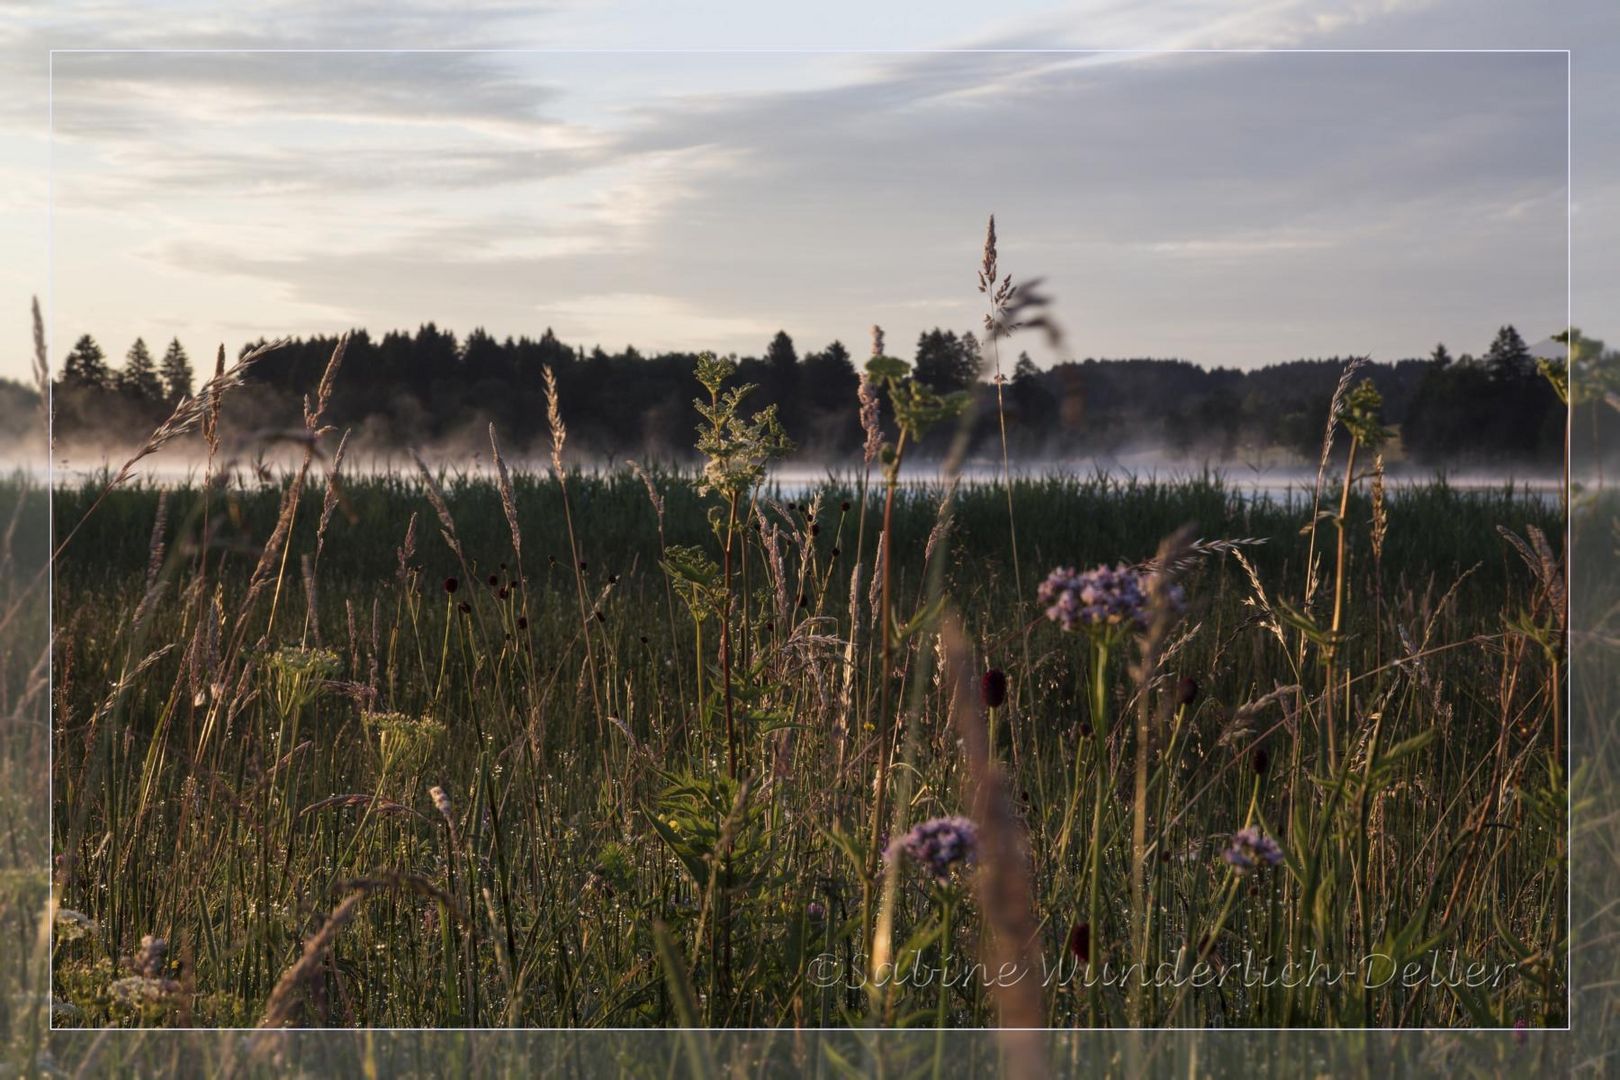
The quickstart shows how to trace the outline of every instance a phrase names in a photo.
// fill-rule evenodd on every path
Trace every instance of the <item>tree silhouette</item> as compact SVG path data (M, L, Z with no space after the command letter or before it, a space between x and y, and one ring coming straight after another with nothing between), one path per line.
M1015 365L1009 389L1016 416L1017 428L1026 444L1037 440L1054 428L1058 410L1058 402L1054 393L1048 387L1042 373L1026 352L1021 352Z
M765 360L772 370L779 375L788 375L796 369L798 358L792 339L785 331L779 330L770 343L766 351Z
M493 422L509 455L545 453L547 441L541 371L547 365L556 373L573 449L589 458L692 461L696 354L577 348L548 331L538 338L498 339L478 328L463 339L429 322L414 332L392 331L375 338L354 328L343 373L328 411L329 421L381 449L441 440L447 449L487 447L486 425ZM1181 359L1140 358L1064 361L1045 371L1021 354L1004 391L1009 442L1025 452L1083 456L1159 446L1198 459L1244 460L1278 451L1314 463L1344 358L1324 357L1241 369L1207 369ZM1502 333L1484 361L1450 357L1442 345L1426 358L1369 363L1365 370L1383 397L1386 422L1400 429L1389 459L1446 465L1507 461L1556 462L1563 446L1564 408L1515 333ZM858 460L863 440L856 409L857 366L839 341L800 357L786 332L775 335L761 356L739 360L738 381L759 383L758 405L777 404L801 460L837 464ZM67 357L58 387L56 431L103 441L149 423L158 409L147 396L156 380L164 397L190 388L190 363L175 340L154 373L134 348L129 367L115 383L95 339L86 334ZM229 397L227 423L237 430L278 429L299 417L303 396L315 389L336 339L319 336L292 341L262 358L248 375L252 391ZM937 327L918 338L918 375L937 391L965 390L979 397L979 420L970 433L970 454L1000 449L995 387L979 381L978 341ZM948 439L917 446L921 460L946 452ZM1608 421L1595 409L1582 431ZM1583 348L1576 365L1583 375L1591 365ZM122 393L126 377L145 392Z
M175 402L192 394L194 374L187 354L178 339L174 337L169 344L159 365L159 373L163 382L164 398L170 402Z
M786 332L779 330L768 345L763 360L763 368L757 380L761 390L760 404L777 404L779 418L784 425L796 428L804 421L804 411L800 397L800 373L797 353L791 338Z
M140 403L156 403L164 398L164 386L158 375L155 362L143 339L138 337L127 353L125 364L118 377L118 389L126 396Z
M112 381L111 372L102 350L91 335L84 334L65 358L62 373L63 384L71 388L94 390L102 390L110 388Z
M1525 379L1535 374L1534 358L1518 331L1510 324L1500 328L1484 358L1487 368L1494 379L1505 382L1512 382Z
M970 333L959 339L953 331L944 331L936 327L932 330L923 332L919 337L915 357L914 377L937 392L946 393L967 389L977 383L980 365L977 342Z
M823 350L807 354L801 363L799 372L800 396L804 412L799 422L803 432L794 436L806 452L827 455L840 453L860 439L858 416L850 405L857 395L858 375L847 348L836 339Z

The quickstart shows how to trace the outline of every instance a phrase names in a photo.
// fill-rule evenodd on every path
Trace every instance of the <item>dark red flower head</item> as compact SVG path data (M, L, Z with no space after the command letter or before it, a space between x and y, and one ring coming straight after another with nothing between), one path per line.
M1081 922L1073 925L1069 931L1066 946L1070 954L1083 963L1089 964L1091 960L1091 936L1089 922Z
M985 707L993 709L1001 707L1006 701L1008 689L1008 677L1002 669L993 668L986 671L981 678L981 698Z
M1196 701L1199 691L1199 686L1196 680L1190 676L1182 676L1177 683L1177 704L1183 707L1190 706Z
M444 590L448 593L455 593L459 585L457 577L452 576L444 579L443 586Z

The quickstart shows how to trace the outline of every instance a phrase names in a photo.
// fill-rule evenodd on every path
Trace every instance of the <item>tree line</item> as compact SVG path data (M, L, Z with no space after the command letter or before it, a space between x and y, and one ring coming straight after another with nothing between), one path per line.
M429 322L414 332L353 333L328 417L362 444L381 449L476 438L493 421L512 450L541 446L547 437L541 371L555 371L572 446L602 458L688 459L692 453L696 353L644 354L630 346L616 353L564 344L554 334L498 339L478 328L462 338ZM1076 359L1041 370L1026 354L1000 355L982 349L975 334L936 328L920 334L910 357L919 379L939 391L971 390L982 398L971 437L973 452L998 451L1003 414L1010 448L1021 456L1062 456L1160 449L1189 457L1231 460L1281 453L1312 461L1319 451L1327 411L1346 357L1302 359L1248 369L1204 368L1180 358ZM1551 464L1560 460L1565 430L1564 406L1517 329L1503 325L1483 356L1453 355L1442 343L1427 357L1368 363L1363 370L1383 395L1384 421L1398 433L1401 453L1420 464L1453 465L1510 461ZM172 339L159 359L138 339L117 368L88 333L68 352L53 390L57 439L107 439L118 432L135 442L196 387L197 376L182 344ZM855 406L860 360L839 340L801 355L788 333L778 331L759 356L736 357L737 381L756 384L752 405L775 404L802 460L836 462L857 459L863 439ZM260 360L250 376L252 390L228 402L231 422L259 432L297 426L299 402L318 382L336 339L320 336L294 340ZM942 454L948 432L920 451Z

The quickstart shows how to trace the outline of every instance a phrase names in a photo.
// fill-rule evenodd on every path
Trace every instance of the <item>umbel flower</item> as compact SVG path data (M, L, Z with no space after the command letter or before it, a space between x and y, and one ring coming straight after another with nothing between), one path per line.
M1149 576L1123 562L1111 568L1101 564L1091 571L1079 572L1068 566L1053 570L1038 588L1038 599L1045 608L1046 616L1069 632L1076 629L1098 630L1116 627L1145 628L1149 618ZM1184 595L1179 587L1172 585L1167 593L1170 604L1178 609L1184 604Z
M1225 860L1231 865L1238 876L1244 876L1263 864L1273 866L1281 864L1284 858L1283 853L1275 841L1263 834L1258 827L1251 825L1235 833L1231 843L1224 853Z
M946 884L953 868L959 864L966 866L974 862L977 849L977 828L970 819L958 816L931 819L916 825L890 848L890 858L901 852L914 860L940 884Z

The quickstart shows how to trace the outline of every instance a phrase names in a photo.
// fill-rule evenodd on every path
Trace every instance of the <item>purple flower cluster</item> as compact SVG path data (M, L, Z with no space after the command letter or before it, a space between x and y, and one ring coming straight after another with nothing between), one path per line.
M1093 570L1078 573L1072 568L1059 568L1052 571L1039 587L1038 599L1045 608L1046 616L1067 630L1127 625L1140 629L1148 623L1148 575L1121 562L1114 569L1101 564ZM1180 587L1171 585L1168 600L1177 610L1184 604L1184 597Z
M1231 844L1224 853L1225 860L1232 865L1237 875L1244 876L1263 864L1273 866L1281 864L1284 859L1283 853L1275 841L1263 834L1258 827L1250 825L1234 834Z
M975 860L977 845L977 830L973 821L965 817L953 816L933 819L917 824L891 848L890 858L897 852L906 854L926 870L942 885L948 880L951 870L957 864L969 865Z

